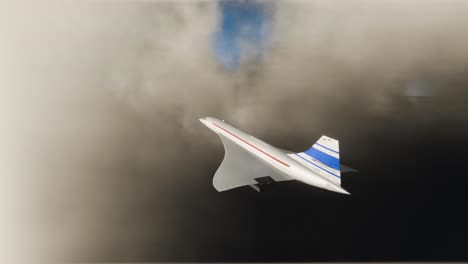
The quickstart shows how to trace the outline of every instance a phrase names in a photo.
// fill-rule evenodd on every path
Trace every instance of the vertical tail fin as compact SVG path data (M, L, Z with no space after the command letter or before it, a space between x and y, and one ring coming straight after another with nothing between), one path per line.
M305 151L294 155L295 155L297 160L320 175L339 185L341 184L340 162L339 149L339 141L326 136L322 136L312 147Z

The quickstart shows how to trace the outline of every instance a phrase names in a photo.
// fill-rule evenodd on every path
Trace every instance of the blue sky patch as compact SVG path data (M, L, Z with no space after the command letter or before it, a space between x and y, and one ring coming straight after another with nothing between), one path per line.
M214 51L217 58L222 65L227 69L231 71L237 70L241 66L243 59L259 61L263 56L265 51L266 43L269 37L269 32L271 24L271 13L269 9L270 2L259 3L255 1L243 0L245 1L235 1L219 0L218 5L220 13L220 19L218 27L214 37Z

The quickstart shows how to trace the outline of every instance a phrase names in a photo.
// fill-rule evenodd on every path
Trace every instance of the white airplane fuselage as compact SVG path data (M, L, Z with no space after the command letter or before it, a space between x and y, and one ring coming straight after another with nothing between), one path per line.
M200 118L201 122L217 134L220 134L229 139L245 150L273 168L275 170L294 179L309 185L335 192L346 194L350 194L345 190L329 180L316 173L288 155L281 150L246 133L230 125L223 121L210 117Z

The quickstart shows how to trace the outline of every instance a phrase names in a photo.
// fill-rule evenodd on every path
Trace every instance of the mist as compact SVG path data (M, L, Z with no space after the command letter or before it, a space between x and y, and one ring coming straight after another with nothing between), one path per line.
M338 138L348 153L348 161L363 166L375 148L370 138L385 134L389 125L402 127L389 138L422 144L415 136L444 125L445 133L461 137L466 129L466 62L468 58L468 3L464 1L275 1L272 10L271 38L261 61L244 60L237 71L227 70L213 55L213 34L219 25L220 15L217 1L89 1L0 4L0 27L3 33L0 47L1 122L2 204L1 247L5 249L4 259L44 259L82 261L147 261L248 260L259 244L245 242L268 230L257 231L252 214L256 207L247 204L253 196L249 193L218 194L212 188L211 179L223 157L222 143L197 120L201 117L210 116L222 119L279 147L299 151L307 148L323 134ZM405 93L411 83L420 80L431 84L431 96L422 100L436 102L432 104L408 99ZM235 231L222 232L221 223L231 223L227 230L245 230L236 236ZM227 259L219 259L221 248L230 249ZM304 253L300 260L318 260ZM324 252L318 259L332 260ZM260 256L268 255L264 247L260 249ZM297 189L307 193L315 189ZM231 249L242 241L240 249ZM328 196L314 196L325 201ZM265 205L267 200L255 200Z

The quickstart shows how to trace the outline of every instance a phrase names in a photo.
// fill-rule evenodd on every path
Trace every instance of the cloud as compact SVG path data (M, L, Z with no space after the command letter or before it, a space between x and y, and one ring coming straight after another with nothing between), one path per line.
M2 189L4 207L15 211L2 227L14 226L2 243L21 253L24 237L30 238L27 247L35 255L47 258L112 261L141 259L150 250L162 259L172 259L189 210L183 210L185 197L208 188L221 151L219 142L197 121L201 116L215 116L265 138L291 145L308 142L328 129L350 127L354 121L349 119L349 112L364 115L391 115L409 83L424 76L448 83L461 79L468 54L468 40L460 26L467 22L468 3L453 1L372 2L368 1L291 1L277 2L272 24L272 46L262 63L246 64L235 74L225 70L213 54L213 33L220 24L216 2L96 2L55 2L30 4L4 3L0 12L6 34L2 37L2 100L2 152L2 174L7 182ZM449 95L460 93L460 85L441 85L436 94ZM284 143L292 137L296 137L293 143ZM8 237L18 237L14 243Z

